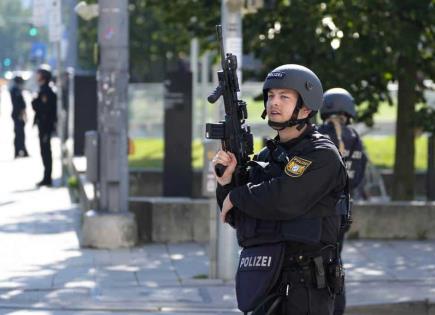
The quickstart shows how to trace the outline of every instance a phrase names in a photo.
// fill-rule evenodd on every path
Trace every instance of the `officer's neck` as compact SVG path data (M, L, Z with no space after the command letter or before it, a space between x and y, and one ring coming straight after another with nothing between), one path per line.
M281 144L297 138L306 130L307 126L307 124L305 124L304 127L299 130L298 131L297 126L288 127L282 130L279 130L278 133Z

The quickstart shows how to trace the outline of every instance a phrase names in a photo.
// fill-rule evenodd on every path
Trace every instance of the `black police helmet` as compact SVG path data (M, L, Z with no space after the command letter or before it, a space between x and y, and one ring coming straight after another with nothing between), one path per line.
M324 94L324 98L323 105L320 111L321 118L324 120L329 116L333 114L338 114L343 113L348 116L352 118L356 118L356 113L355 102L351 94L346 90L342 88L333 88L328 90Z
M37 69L37 73L39 73L43 78L46 82L50 82L52 78L51 67L49 65L43 64Z
M303 105L304 105L313 111L318 111L322 105L323 101L323 90L321 82L315 73L309 69L303 66L294 64L287 64L278 67L270 72L267 76L263 86L264 105L266 106L267 100L267 94L269 89L291 89L297 91L302 99Z

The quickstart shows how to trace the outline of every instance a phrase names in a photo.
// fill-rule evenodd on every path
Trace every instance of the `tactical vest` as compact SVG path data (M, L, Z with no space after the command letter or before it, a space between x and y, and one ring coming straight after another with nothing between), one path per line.
M257 219L249 216L238 210L235 214L235 224L239 245L243 247L286 241L287 242L295 242L314 245L319 244L322 240L322 229L325 219L329 219L336 220L340 226L340 216L336 210L336 205L340 195L341 191L338 192L333 192L325 197L304 215L295 219L286 221L269 220ZM277 147L275 149L266 147L261 150L257 157L249 165L250 181L254 184L276 177L283 175L286 162L295 156L303 156L317 149L329 149L336 150L334 145L329 138L315 131L309 133L291 148L287 149L272 139Z
M342 125L342 139L345 149L343 157L349 177L350 177L351 189L354 189L360 184L364 177L365 169L367 161L367 158L364 152L360 138L357 132L353 128L348 125ZM328 135L332 141L338 148L339 144L334 126L329 123L325 123L318 128L320 133Z

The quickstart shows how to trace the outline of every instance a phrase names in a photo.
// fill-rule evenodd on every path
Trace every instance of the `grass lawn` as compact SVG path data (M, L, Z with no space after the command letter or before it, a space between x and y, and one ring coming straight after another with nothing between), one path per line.
M134 154L129 156L129 166L136 168L162 168L163 162L163 154L164 148L162 139L140 139L134 139ZM393 136L377 137L370 137L368 136L363 138L364 145L371 161L377 166L381 168L392 168L394 164L394 146L395 144ZM416 146L415 165L418 170L425 170L427 167L427 139L424 135L416 139ZM203 162L203 150L202 143L198 140L194 140L192 148L192 164L194 168L202 168ZM254 152L258 152L261 147L261 139L256 139L254 144L255 146Z
M134 153L129 156L129 167L136 168L163 168L163 162L164 148L162 139L147 139L139 138L133 140L134 144ZM203 158L204 152L202 142L195 140L192 145L192 164L193 168L202 168L203 164ZM261 149L261 139L255 139L254 144L254 151L256 152Z
M391 136L379 137L370 137L368 136L363 138L364 145L367 153L370 159L377 167L382 168L394 168L394 162L395 137ZM427 170L427 158L428 154L427 149L427 136L421 136L416 139L415 144L415 157L414 162L416 169L421 170Z

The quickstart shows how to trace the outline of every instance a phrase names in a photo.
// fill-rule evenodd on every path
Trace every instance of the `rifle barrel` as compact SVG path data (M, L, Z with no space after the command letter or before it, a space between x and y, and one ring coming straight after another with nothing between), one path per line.
M220 45L221 61L222 69L226 68L225 67L225 53L223 41L222 26L223 25L216 25L216 27L217 37Z

